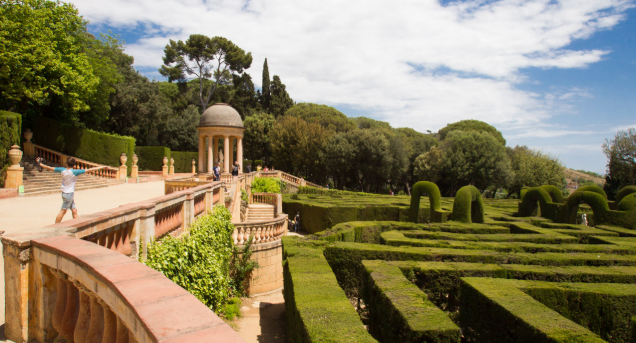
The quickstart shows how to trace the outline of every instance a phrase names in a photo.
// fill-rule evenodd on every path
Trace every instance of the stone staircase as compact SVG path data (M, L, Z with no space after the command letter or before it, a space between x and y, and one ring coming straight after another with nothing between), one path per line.
M247 222L268 220L275 218L275 208L273 205L265 204L250 204L248 207L247 218Z
M61 175L51 171L46 170L38 171L36 167L35 157L23 157L21 164L24 169L23 180L25 196L33 196L60 193ZM75 190L77 191L81 190L105 187L123 183L123 181L102 178L88 174L85 174L78 177ZM47 160L45 164L52 167L59 167L59 165L54 164Z

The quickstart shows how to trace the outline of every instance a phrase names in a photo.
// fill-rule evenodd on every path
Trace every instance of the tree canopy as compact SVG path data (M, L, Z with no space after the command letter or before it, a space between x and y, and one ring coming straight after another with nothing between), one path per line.
M494 136L501 144L505 146L506 142L501 133L496 128L491 125L481 121L477 120L463 120L458 122L450 124L443 128L439 130L440 140L444 140L449 133L453 131L459 130L464 131L471 131L486 132Z
M308 122L316 122L326 129L335 132L345 132L356 128L355 123L349 119L346 115L334 108L329 106L310 103L300 103L295 105L286 111L285 115L299 117Z
M508 196L515 194L520 197L520 192L523 187L535 187L545 185L561 186L564 178L563 165L557 158L539 151L530 149L526 146L517 146L514 148L506 148L511 161L511 165L514 175L508 189Z
M606 182L604 188L608 196L613 199L621 188L628 185L632 185L636 184L636 128L630 128L627 130L618 131L612 139L606 140L603 146L603 150L608 159Z

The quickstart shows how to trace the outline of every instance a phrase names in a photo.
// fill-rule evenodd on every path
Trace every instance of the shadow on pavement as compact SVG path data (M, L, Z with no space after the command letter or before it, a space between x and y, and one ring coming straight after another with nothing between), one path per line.
M259 308L261 333L258 337L258 343L280 343L287 342L286 335L286 328L285 305L284 303L275 303L261 302Z

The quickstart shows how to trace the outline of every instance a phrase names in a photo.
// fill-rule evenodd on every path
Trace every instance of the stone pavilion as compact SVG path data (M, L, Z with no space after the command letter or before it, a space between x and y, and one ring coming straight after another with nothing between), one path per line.
M243 170L243 146L242 141L245 129L239 113L227 103L217 103L205 110L201 116L199 125L197 127L199 139L199 158L198 171L201 173L211 173L215 163L219 162L223 172L231 172L231 166L235 160L239 161L241 173ZM219 146L219 140L223 140L224 151L220 153ZM219 160L222 156L223 160Z

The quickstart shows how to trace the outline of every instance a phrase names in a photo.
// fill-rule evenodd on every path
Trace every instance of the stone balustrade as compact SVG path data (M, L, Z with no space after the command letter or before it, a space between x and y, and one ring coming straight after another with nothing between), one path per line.
M233 177L231 173L221 173L220 178L221 182L224 182L229 185L230 184L232 183L232 177Z
M280 240L285 234L287 230L287 214L282 214L271 220L247 222L235 222L233 223L235 227L232 237L235 245L240 246L245 244L250 236L253 236L253 244L258 244Z
M66 162L71 156L41 146L36 144L31 143L33 152L35 157L43 158L47 161L50 161L61 166L66 166ZM89 174L104 178L117 179L125 178L127 175L120 175L120 169L108 166L108 168L90 172ZM88 169L98 167L103 167L104 165L99 164L87 161L77 158L75 158L76 162L74 169Z
M282 195L277 193L251 193L250 198L250 204L268 204L274 206L276 215L282 213Z
M156 271L119 253L89 242L68 236L56 236L32 240L29 259L32 268L24 286L33 294L27 306L16 309L17 302L8 298L5 331L7 338L16 342L50 342L57 338L64 338L68 342L84 343L199 342L245 342L242 338L195 297ZM19 317L9 316L19 309ZM8 287L7 294L14 290Z
M88 260L88 273L95 272L94 268L110 261L111 257L103 261L92 259L90 251L106 251L132 264L123 269L111 271L108 275L115 277L135 275L137 265L143 266L134 260L140 255L145 256L147 246L152 240L167 234L176 235L186 230L197 216L219 203L223 184L219 182L208 182L198 186L141 202L124 205L117 208L85 216L54 225L2 236L4 256L5 298L6 309L5 313L7 338L16 342L48 341L52 332L64 332L69 343L70 332L77 332L75 325L73 330L59 326L60 331L41 326L37 321L52 321L43 317L56 313L52 309L56 286L61 290L66 289L73 302L79 301L80 309L90 303L96 309L106 307L92 298L90 291L92 283L86 284L90 278L79 279L71 273L78 268L72 264ZM77 252L88 259L77 258L71 262L48 263L48 259L38 255L38 244L44 242L63 241L74 247L82 248ZM78 337L92 333L86 316L88 312L84 308L84 320ZM131 342L158 342L141 335L129 340ZM172 282L162 277L157 279L159 290ZM130 326L125 322L127 329L139 331L148 324ZM33 273L46 274L47 280L34 279ZM115 312L115 306L124 306L119 302L109 303L110 310ZM78 342L101 342L100 340L74 340ZM104 310L103 315L112 319L111 313ZM102 342L128 342L124 340L112 340ZM100 318L99 310L95 310L95 318ZM208 340L212 342L223 342L223 340ZM147 291L153 292L149 283ZM161 323L162 318L153 318ZM53 254L59 256L59 251ZM142 297L144 292L138 292Z

